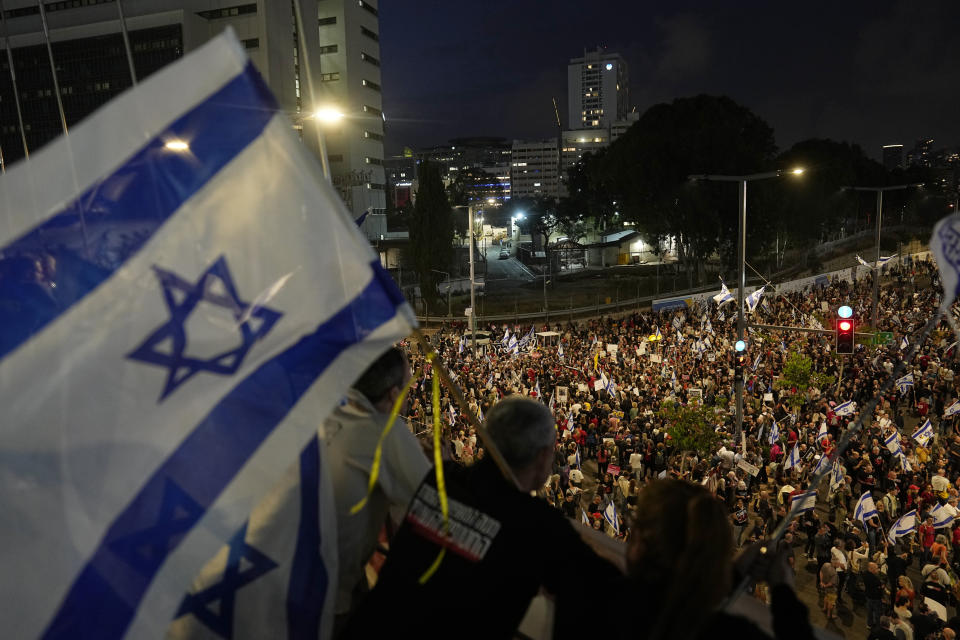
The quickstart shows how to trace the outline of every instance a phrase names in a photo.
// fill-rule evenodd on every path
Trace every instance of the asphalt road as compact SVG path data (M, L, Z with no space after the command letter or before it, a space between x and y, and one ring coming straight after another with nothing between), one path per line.
M536 280L527 269L514 257L507 259L499 259L500 246L487 246L486 252L487 262L486 287L488 291L496 291L514 287L518 285L531 282Z

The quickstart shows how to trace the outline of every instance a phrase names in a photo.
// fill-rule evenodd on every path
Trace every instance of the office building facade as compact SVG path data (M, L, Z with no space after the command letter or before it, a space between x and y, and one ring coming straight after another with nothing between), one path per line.
M606 52L601 49L591 52L585 52L583 57L571 59L568 65L568 129L573 130L596 128L607 128L614 122L625 118L629 109L629 78L628 67L625 61L619 54Z
M902 144L882 145L882 163L887 170L903 169L904 165L904 148Z

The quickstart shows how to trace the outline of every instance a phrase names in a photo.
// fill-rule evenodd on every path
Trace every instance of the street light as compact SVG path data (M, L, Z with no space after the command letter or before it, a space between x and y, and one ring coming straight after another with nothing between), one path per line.
M873 299L872 320L874 331L878 331L878 302L879 280L880 242L882 219L882 214L883 192L887 191L904 190L911 187L923 187L922 183L913 183L882 187L843 187L842 190L865 191L876 192L877 196L876 227L875 233L876 255L876 260L873 271L874 282L873 293Z
M785 173L781 170L776 171L738 176L706 174L695 174L687 177L691 180L700 181L739 182L739 199L738 246L739 262L739 280L737 300L738 305L737 336L738 343L742 343L745 335L744 292L746 284L745 266L746 224L746 200L747 183L752 181L780 177ZM736 416L734 441L741 441L745 454L745 441L742 437L744 384L742 375L736 377L735 383L736 397ZM788 172L793 175L798 176L805 172L804 168L797 167Z
M313 119L323 123L330 124L338 122L345 117L343 113L336 109L328 106L329 107L322 107L315 110L312 115Z

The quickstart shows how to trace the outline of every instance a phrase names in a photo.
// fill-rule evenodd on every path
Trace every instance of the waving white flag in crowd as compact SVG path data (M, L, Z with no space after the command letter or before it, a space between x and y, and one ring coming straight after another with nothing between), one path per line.
M38 306L30 290L0 306L0 400L5 458L0 493L2 543L7 550L2 577L9 638L155 638L196 628L216 634L233 628L236 637L273 637L287 632L313 638L329 635L337 569L330 494L317 427L369 363L412 328L413 315L381 264L230 30L120 96L0 178L0 256L7 260L43 251L56 266L50 276L57 305Z

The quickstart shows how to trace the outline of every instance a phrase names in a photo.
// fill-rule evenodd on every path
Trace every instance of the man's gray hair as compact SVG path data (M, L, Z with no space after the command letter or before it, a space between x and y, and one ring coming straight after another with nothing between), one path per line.
M515 469L522 469L533 461L541 450L555 445L557 434L553 416L545 404L532 399L519 396L509 396L493 406L486 417L486 426L490 435L509 465Z

